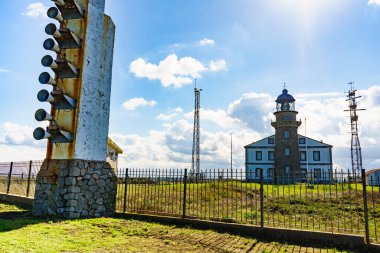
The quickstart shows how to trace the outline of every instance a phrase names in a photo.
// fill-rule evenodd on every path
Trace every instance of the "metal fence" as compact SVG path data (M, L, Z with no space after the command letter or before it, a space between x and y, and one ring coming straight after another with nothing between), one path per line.
M337 233L364 235L367 241L380 242L380 230L379 226L380 212L380 178L372 178L372 182L366 182L364 174L354 175L350 172L336 171L332 173L308 173L276 174L269 178L263 176L263 171L246 173L245 170L207 170L198 175L188 175L188 170L174 169L122 169L118 171L118 183L117 210L124 212L152 214L236 223L249 224L265 227L276 227Z
M365 236L367 242L373 242L380 243L380 177L373 177L366 181L364 171L359 175L354 175L350 172L336 171L332 173L303 173L283 174L275 173L272 178L264 177L262 170L247 173L243 170L238 169L230 170L207 170L197 175L192 175L185 169L119 169L118 174L117 211L123 212L153 214L185 218L219 221L233 223L250 224L263 227L276 227L336 233L355 234ZM42 161L0 163L0 192L29 197L34 197L36 175L42 165Z
M0 193L12 194L17 195L29 197L34 197L35 187L35 179L40 168L42 164L42 161L26 161L24 162L18 162L0 163Z

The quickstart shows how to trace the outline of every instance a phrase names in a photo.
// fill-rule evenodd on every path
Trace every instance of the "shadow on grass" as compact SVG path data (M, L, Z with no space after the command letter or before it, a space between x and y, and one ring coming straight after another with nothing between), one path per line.
M352 253L367 252L373 253L367 249L349 249L335 245L332 243L317 243L310 241L306 241L292 240L288 241L282 240L277 240L273 238L268 238L259 234L249 235L243 232L242 233L229 231L224 227L219 228L215 227L212 228L207 226L207 224L199 224L188 222L180 222L170 219L160 219L154 216L132 214L116 213L114 217L127 220L138 220L146 222L151 222L160 224L173 226L177 228L191 228L199 231L206 230L211 230L220 233L226 233L239 236L241 238L245 238L251 242L247 244L243 243L237 238L230 237L230 240L224 241L226 240L221 241L217 236L212 236L208 235L205 239L202 234L195 233L191 235L187 235L183 240L204 246L204 247L212 249L218 252L236 252L236 250L240 252L261 252L265 253L272 252L348 252ZM235 248L240 244L241 248Z
M48 219L39 218L32 216L31 212L30 210L27 210L23 211L11 211L1 212L0 215L0 233L3 232L7 232L12 230L16 230L24 227L30 225L41 223L48 221Z

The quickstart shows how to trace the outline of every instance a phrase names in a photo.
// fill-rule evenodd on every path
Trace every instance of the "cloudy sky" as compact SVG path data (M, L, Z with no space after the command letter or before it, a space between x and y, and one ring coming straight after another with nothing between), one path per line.
M337 168L350 168L350 139L348 114L343 111L347 106L344 93L349 87L346 82L354 81L361 99L360 106L367 109L359 117L360 136L365 169L371 169L380 166L380 0L207 0L170 0L166 1L146 0L106 0L106 13L112 17L117 27L114 57L111 103L110 136L125 150L120 162L122 167L189 168L191 164L192 133L194 100L193 79L197 78L198 86L202 88L201 99L201 168L229 168L230 133L233 137L233 165L238 168L244 168L244 150L243 146L274 133L270 123L273 118L274 102L285 81L290 92L296 99L296 107L303 123L307 117L307 136L333 145L333 160ZM38 82L38 75L44 70L39 61L46 54L41 43L48 37L44 32L45 25L51 21L46 17L46 9L52 5L51 0L0 0L0 29L1 37L0 58L0 134L0 161L17 161L44 158L46 142L33 140L32 133L34 128L41 125L34 120L34 112L39 108L50 108L36 100L36 94L42 87ZM305 134L305 123L298 131Z

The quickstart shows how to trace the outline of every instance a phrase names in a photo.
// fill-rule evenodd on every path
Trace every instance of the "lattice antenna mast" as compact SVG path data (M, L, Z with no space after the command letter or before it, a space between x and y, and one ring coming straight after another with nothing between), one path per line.
M200 172L200 124L199 120L200 120L199 116L200 106L200 92L203 90L196 87L196 80L195 78L195 83L194 92L195 96L194 117L193 137L192 158L192 165L190 174L194 177L194 173L198 179Z
M350 112L351 139L351 154L352 168L352 172L355 178L360 172L361 174L362 166L362 159L361 148L358 133L358 118L357 111L361 111L366 109L358 109L357 106L357 99L362 97L360 96L356 96L356 91L358 91L354 89L354 82L350 82L349 85L351 86L349 91L346 93L348 93L346 101L349 101L349 110L344 110Z

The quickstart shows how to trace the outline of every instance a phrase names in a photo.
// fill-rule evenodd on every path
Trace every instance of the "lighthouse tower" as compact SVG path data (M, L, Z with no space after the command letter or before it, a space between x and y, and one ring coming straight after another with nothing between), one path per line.
M276 119L271 124L275 129L275 165L274 176L277 183L289 183L294 181L296 176L300 170L299 146L297 129L301 125L301 121L297 121L296 116L298 112L295 109L295 100L293 96L289 94L285 86L281 94L276 98L276 110L274 114Z

